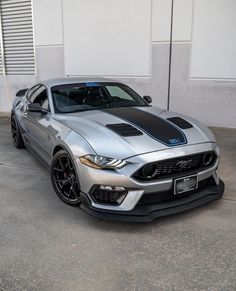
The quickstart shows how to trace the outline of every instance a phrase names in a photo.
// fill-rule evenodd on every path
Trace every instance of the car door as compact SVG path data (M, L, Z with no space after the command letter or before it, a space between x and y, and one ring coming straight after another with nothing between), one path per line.
M33 93L28 99L28 104L33 103L39 103L44 113L38 112L31 112L26 108L25 112L26 116L25 121L25 128L28 136L29 146L48 163L50 162L50 154L52 150L51 134L50 127L51 117L51 113L48 96L47 89L44 85L40 85ZM26 106L27 108L27 103Z

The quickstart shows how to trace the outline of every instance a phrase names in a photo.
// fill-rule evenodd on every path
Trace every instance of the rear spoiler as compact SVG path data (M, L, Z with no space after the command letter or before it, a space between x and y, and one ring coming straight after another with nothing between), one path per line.
M20 90L16 93L16 97L23 97L27 91L28 89L27 87L26 89L22 89Z

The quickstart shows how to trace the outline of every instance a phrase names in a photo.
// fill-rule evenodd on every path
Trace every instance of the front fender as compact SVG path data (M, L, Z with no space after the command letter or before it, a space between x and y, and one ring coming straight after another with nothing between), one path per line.
M96 154L96 153L89 143L82 137L80 135L73 131L71 131L66 137L64 140L58 140L58 141L55 145L53 151L54 153L54 149L59 146L60 147L64 148L71 156L74 160L75 160L81 156L88 154Z

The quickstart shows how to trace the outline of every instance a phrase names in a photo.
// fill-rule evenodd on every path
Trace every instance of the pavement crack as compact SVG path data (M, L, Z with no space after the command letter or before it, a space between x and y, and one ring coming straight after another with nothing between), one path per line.
M0 163L0 167L1 166L5 167L4 166L13 168L17 168L21 169L30 170L36 171L44 174L45 172L39 169L28 167L21 166L8 164L9 163Z

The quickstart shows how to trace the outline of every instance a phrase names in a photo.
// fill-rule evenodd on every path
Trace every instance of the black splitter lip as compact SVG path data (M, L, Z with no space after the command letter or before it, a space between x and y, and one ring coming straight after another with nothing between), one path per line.
M150 222L160 217L171 215L179 213L193 209L208 203L212 201L221 199L223 195L224 191L224 184L221 179L218 186L211 186L208 188L201 191L196 195L192 198L191 196L187 196L183 199L165 203L161 203L157 204L140 206L135 207L132 211L115 211L100 209L96 208L91 205L91 202L86 194L81 193L81 208L87 212L90 215L97 218L105 220L119 221L136 222Z

